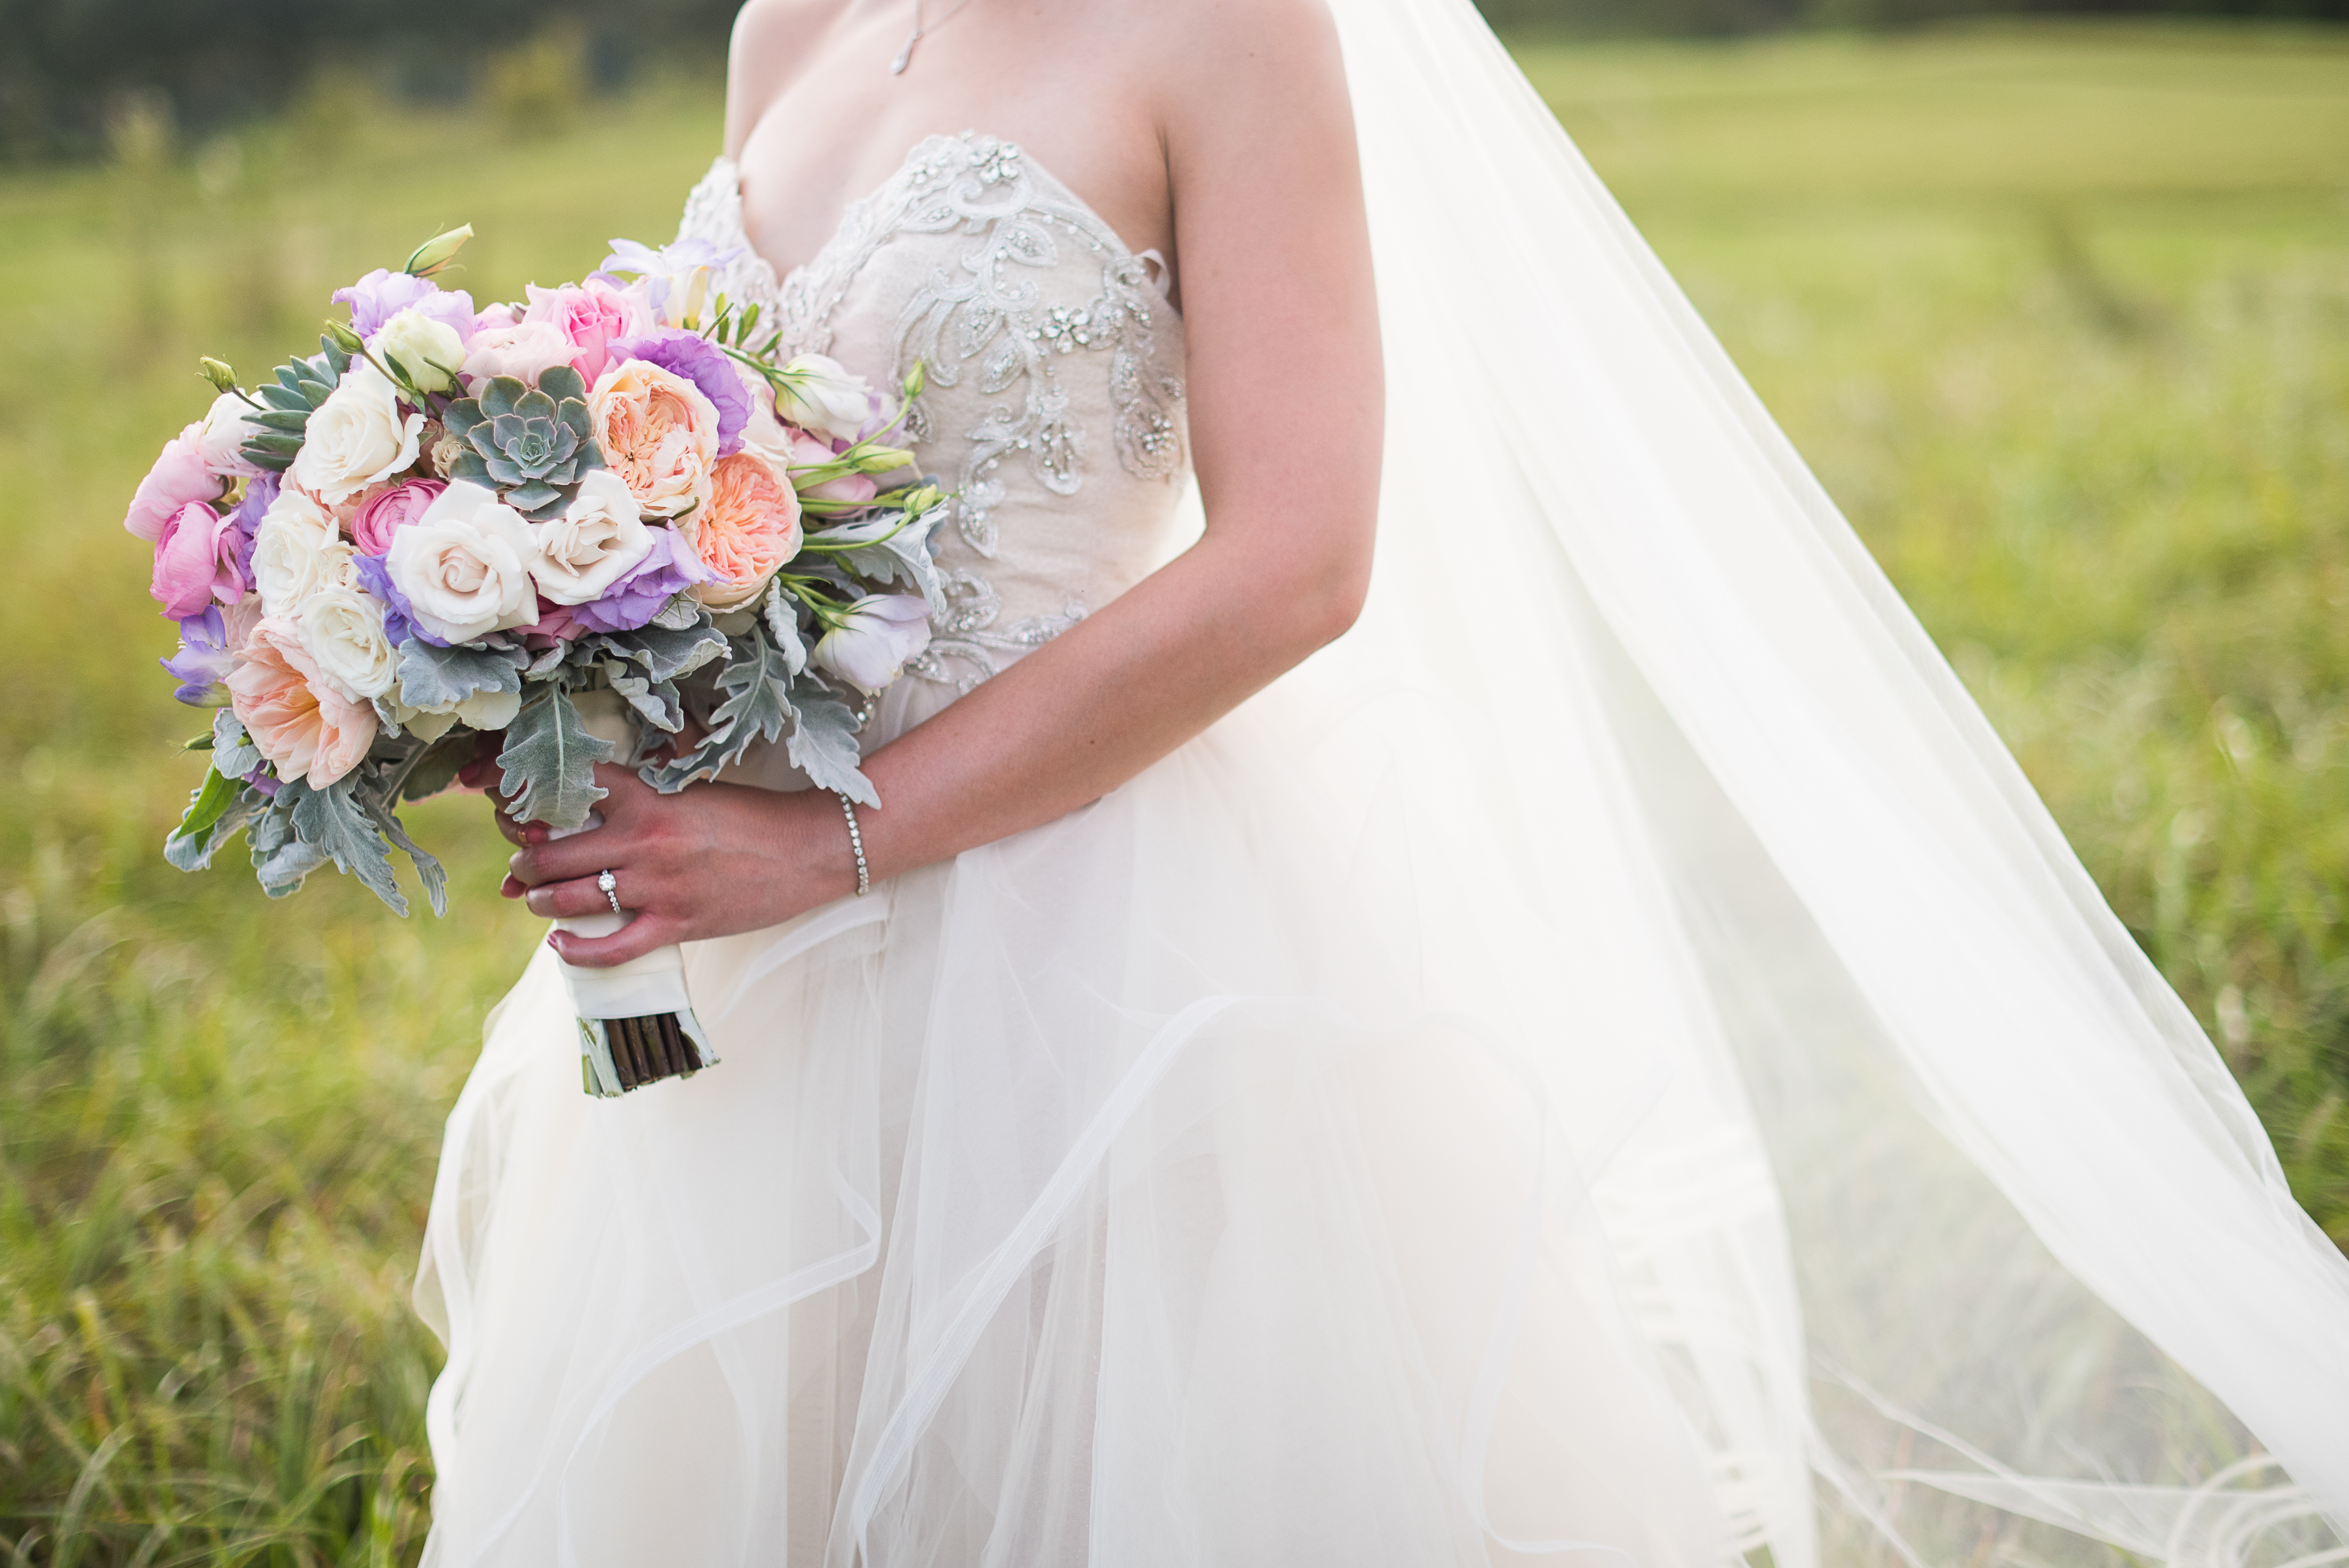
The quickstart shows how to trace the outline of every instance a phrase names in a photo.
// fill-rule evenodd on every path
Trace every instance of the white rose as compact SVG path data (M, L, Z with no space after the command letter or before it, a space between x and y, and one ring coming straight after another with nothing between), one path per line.
M263 472L241 453L243 442L262 431L260 427L247 423L247 416L257 410L239 394L225 392L220 394L198 425L198 450L204 467L213 473L252 477Z
M398 659L385 631L384 606L363 591L338 586L321 588L305 602L297 625L301 644L317 664L323 677L353 702L364 702L386 693L394 685Z
M452 643L474 640L493 631L531 624L538 618L530 565L537 554L527 522L487 488L461 480L450 483L417 521L396 531L385 559L390 579L409 602L412 618L435 636Z
M869 430L876 429L886 406L865 380L826 355L810 354L796 357L783 367L784 379L775 392L775 413L784 421L841 440L855 442Z
M452 327L411 306L394 314L367 342L367 347L379 359L395 360L421 391L440 392L453 389L455 375L466 358L465 343Z
M930 639L927 603L919 596L892 595L865 597L849 607L843 625L824 634L811 653L812 663L869 693L880 691L895 680L905 661L927 648Z
M642 522L636 502L624 480L607 469L591 470L582 480L576 495L562 517L531 525L538 554L531 567L540 593L554 603L569 606L589 603L600 597L614 583L642 562L654 545L651 532Z
M301 449L291 466L291 479L320 495L330 505L342 503L367 486L387 479L415 463L425 417L420 411L402 415L397 390L388 378L365 360L355 359L326 400L308 418Z
M323 588L356 586L353 547L341 538L336 515L311 495L288 484L275 498L258 525L251 565L264 613L273 617L297 618L308 600Z

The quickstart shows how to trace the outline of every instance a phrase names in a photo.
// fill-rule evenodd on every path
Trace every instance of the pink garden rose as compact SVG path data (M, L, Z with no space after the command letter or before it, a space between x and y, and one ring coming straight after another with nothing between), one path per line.
M364 496L347 525L353 542L359 554L379 556L388 551L395 530L419 520L448 485L441 480L419 479L382 486Z
M608 346L614 341L649 333L656 324L640 287L619 288L607 280L591 277L585 286L543 289L533 284L528 286L529 305L523 320L549 324L562 332L576 351L569 362L592 386L609 367Z
M325 788L348 773L363 760L377 732L378 720L371 706L349 701L333 688L302 644L295 620L272 616L258 622L241 649L242 660L226 679L233 711L264 757L274 765L280 780L305 779L313 788Z
M498 376L512 377L533 386L545 370L556 365L568 365L578 350L563 332L548 322L526 320L509 327L485 327L471 338L460 372L468 386L478 390L478 383Z
M169 521L191 502L213 502L224 493L223 481L208 467L202 450L202 421L195 421L166 444L148 475L140 483L123 523L128 533L151 545L160 538Z
M150 594L162 604L164 614L176 620L201 615L209 603L235 604L245 596L244 580L238 556L244 538L233 521L202 502L190 502L167 520L156 545Z

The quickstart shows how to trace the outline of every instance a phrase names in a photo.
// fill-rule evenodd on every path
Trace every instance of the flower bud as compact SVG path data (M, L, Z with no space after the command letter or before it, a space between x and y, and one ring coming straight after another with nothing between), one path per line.
M328 319L324 323L326 335L335 347L347 354L359 354L364 348L363 339L347 325Z
M200 376L210 383L218 392L226 393L239 390L233 368L225 362L212 358L199 358Z
M469 223L438 235L418 247L401 269L411 275L429 276L446 265L472 235L473 231Z
M867 473L885 472L911 465L915 460L913 452L905 449L883 446L868 446L864 449L854 462L857 472Z
M904 384L904 396L908 402L920 396L926 385L926 362L917 358L905 379Z

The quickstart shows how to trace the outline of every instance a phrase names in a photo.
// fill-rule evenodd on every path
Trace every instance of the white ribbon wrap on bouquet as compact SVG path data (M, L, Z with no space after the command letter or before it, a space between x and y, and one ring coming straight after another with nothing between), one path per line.
M583 1088L596 1097L615 1097L648 1081L632 1070L624 1074L608 1025L614 1021L671 1017L687 1047L687 1074L716 1064L719 1058L693 1012L685 980L681 946L667 944L615 967L587 968L557 961L578 1023L582 1054ZM636 917L626 910L554 919L556 929L590 940L615 935ZM579 829L554 830L552 837L562 838L602 826L601 815L592 813ZM678 1075L662 1072L657 1061L651 1067L656 1075Z

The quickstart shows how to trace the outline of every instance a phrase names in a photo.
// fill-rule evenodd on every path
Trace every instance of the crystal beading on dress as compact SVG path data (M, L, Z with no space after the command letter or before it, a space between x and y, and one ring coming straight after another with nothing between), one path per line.
M950 607L934 619L932 648L908 669L964 691L1137 583L1184 543L1175 517L1186 470L1181 318L1165 296L1166 267L1154 253L1135 254L1086 203L1009 141L968 131L924 140L888 182L848 209L837 232L810 261L781 279L749 246L736 166L721 156L688 199L678 236L737 253L722 278L729 295L780 322L785 353L826 353L877 381L926 364L927 384L908 424L921 463L957 495L938 555ZM1101 461L1097 443L1105 430L1113 465Z

